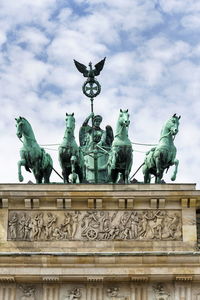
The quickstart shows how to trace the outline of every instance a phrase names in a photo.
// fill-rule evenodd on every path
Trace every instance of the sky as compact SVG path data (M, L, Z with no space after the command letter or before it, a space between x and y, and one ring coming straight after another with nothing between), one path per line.
M177 157L180 163L176 183L199 183L200 151L200 117L200 0L58 0L0 0L0 117L0 183L18 183L17 163L20 158L19 151L22 145L16 135L15 118L23 116L31 123L38 143L42 145L58 144L62 142L65 129L65 114L74 112L76 123L75 133L77 142L79 129L84 120L90 113L90 101L82 94L82 85L85 79L74 66L73 58L86 65L91 61L95 64L106 56L105 67L97 78L101 85L101 94L94 100L94 112L103 116L102 129L108 124L115 128L120 109L129 109L130 115L129 137L133 143L154 144L158 143L162 126L174 113L181 115L179 131L174 141L177 151ZM133 144L133 166L131 174L143 163L145 156L150 147ZM52 157L55 169L61 174L61 170L58 160L58 146L45 146L46 150ZM23 169L24 183L35 181L33 175ZM173 171L172 166L163 178L168 184ZM60 178L53 172L50 181L61 182ZM141 169L135 177L139 181L144 180Z

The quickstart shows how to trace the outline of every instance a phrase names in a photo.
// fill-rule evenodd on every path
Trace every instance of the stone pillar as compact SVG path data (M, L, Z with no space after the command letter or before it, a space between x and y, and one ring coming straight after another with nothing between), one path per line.
M132 284L131 287L130 292L131 290L131 298L129 299L133 300L136 300L136 289L135 285Z
M176 284L175 287L175 300L191 300L192 298L191 287L191 283L185 282L187 283L181 282L183 283Z
M58 287L54 285L44 285L43 292L44 290L43 295L43 300L59 300L59 294Z
M136 290L136 295L135 300L143 300L142 297L142 286L141 285L137 285Z
M144 276L141 277L137 276L133 276L132 279L135 282L131 284L131 300L148 300L148 282L147 284L148 277Z
M103 300L103 286L101 285L99 285L97 289L97 300Z
M196 243L197 241L197 236L196 219L196 209L194 208L182 208L182 222L183 238L183 242L190 243Z
M3 300L15 300L15 288L14 286L2 285L0 287L0 299Z
M87 296L86 300L103 300L103 287L100 283L100 285L92 285L92 284L87 286Z

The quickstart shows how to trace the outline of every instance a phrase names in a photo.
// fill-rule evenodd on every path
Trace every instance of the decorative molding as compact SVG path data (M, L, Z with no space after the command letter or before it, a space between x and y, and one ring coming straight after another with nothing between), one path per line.
M146 282L150 279L149 278L148 276L142 276L138 275L140 276L131 276L131 281L136 282Z
M25 211L23 210L9 211L8 228L8 240L43 241L49 241L58 240L62 241L67 240L96 240L100 241L113 240L182 240L182 231L181 210L148 210L123 210L119 211L115 210L110 211L100 210L88 210L80 211L72 210L62 211L54 210L49 211L43 210L36 211L29 210Z
M15 277L11 276L0 276L0 282L3 283L11 283L15 282Z
M91 277L87 277L87 281L90 282L103 282L104 278L103 276L89 276Z
M193 279L193 277L189 275L188 276L186 275L179 275L181 276L176 276L175 279L177 281L192 281Z
M43 276L42 278L43 282L49 282L47 283L54 282L59 282L60 279L59 276L55 276L51 275L53 276Z

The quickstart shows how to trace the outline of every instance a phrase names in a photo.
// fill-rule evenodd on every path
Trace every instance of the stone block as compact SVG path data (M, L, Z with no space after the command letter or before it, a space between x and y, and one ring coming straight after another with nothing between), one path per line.
M102 209L103 203L102 199L96 199L96 208L98 209Z
M65 200L64 198L65 207L66 209L70 209L72 204L72 202L70 198L66 198Z
M40 204L40 200L38 199L34 199L32 200L33 204L33 208L39 208Z
M94 201L94 199L89 198L88 201L88 208L92 208L90 209L95 208Z
M155 209L158 208L158 199L150 199L150 207Z
M57 204L57 208L59 209L63 209L64 207L64 199L60 198L59 198L56 200Z
M161 209L164 209L165 207L166 202L164 198L160 198L162 199L159 199L159 203L158 207Z
M24 202L25 208L30 209L32 208L31 199L24 199Z
M132 199L127 199L127 208L129 209L133 208L134 200L135 199L130 198Z
M126 208L125 207L125 199L118 199L118 207L122 209Z
M2 208L8 208L8 199L4 198L2 200Z
M189 200L190 204L190 207L196 207L196 203L197 205L196 201L197 202L195 198L190 198L190 202Z
M189 206L189 202L187 198L182 198L181 201L181 206L184 208L188 208Z

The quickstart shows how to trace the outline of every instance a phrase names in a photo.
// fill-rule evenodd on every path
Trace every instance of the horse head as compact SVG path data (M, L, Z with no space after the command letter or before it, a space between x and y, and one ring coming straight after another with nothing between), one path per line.
M74 113L70 114L66 113L66 120L65 118L66 123L66 127L67 133L72 134L74 133L75 126L75 122Z
M19 118L15 118L16 122L17 132L16 134L18 138L22 138L23 132L24 118L20 116Z
M130 124L128 109L123 111L124 110L120 109L119 122L119 124L123 127L128 127Z
M167 123L167 125L169 132L172 136L175 136L178 132L179 125L179 121L181 116L177 116L175 113L169 120Z

